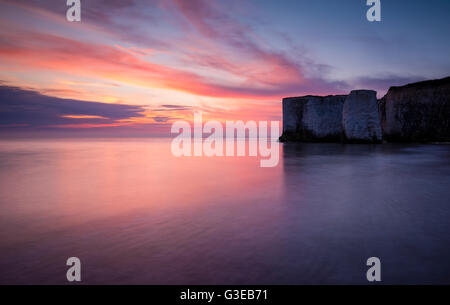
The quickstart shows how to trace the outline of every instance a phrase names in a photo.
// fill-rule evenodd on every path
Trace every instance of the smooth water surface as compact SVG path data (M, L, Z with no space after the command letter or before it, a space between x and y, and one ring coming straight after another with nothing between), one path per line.
M96 284L366 284L367 258L374 256L381 258L383 283L450 283L450 145L388 145L280 144L280 161L277 167L261 168L257 157L173 157L170 150L170 139L74 139L70 140L4 140L0 142L0 283L66 284L66 259L74 255L82 260L82 282Z

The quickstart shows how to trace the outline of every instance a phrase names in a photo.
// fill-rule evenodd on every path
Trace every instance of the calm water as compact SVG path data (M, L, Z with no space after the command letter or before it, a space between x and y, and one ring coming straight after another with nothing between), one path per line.
M366 283L366 259L371 256L380 257L382 264L382 279L384 283L450 283L450 145L379 145L285 144L280 147L280 164L274 168L259 168L259 158L250 157L232 158L171 157L169 139L85 140L0 141L0 283L66 283L66 259L73 255L82 260L82 279L84 283L195 284L327 284Z

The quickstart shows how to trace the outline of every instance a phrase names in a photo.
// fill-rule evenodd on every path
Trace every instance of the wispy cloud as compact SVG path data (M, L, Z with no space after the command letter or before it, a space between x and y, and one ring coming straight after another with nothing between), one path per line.
M190 25L178 29L189 38L164 47L150 40L141 40L140 44L148 48L144 53L140 47L125 48L119 45L94 44L90 42L77 40L55 34L25 30L3 33L7 42L0 45L0 55L16 62L38 68L49 68L63 72L70 71L79 75L92 76L142 86L172 89L202 96L236 98L277 98L281 95L306 92L333 91L339 90L342 84L327 81L323 78L305 76L302 65L281 51L272 48L259 39L251 27L244 25L227 14L213 2L200 0L186 1L164 1L164 7L172 17L180 19L174 22ZM103 27L109 26L108 31L121 34L122 27L113 17L120 13L120 20L131 26L127 13L131 14L136 12L137 5L135 1L127 1L123 3L95 1L87 6L87 21L97 25L101 19ZM156 62L146 56L151 48L173 49L171 55L174 62L182 62L189 64L180 69ZM211 78L196 72L197 67L207 67L212 70L212 74L226 73L231 77L227 80ZM127 28L128 38L139 30ZM137 19L147 17L141 13L133 17ZM197 43L206 46L201 48L192 47ZM50 10L54 11L50 6L43 4Z

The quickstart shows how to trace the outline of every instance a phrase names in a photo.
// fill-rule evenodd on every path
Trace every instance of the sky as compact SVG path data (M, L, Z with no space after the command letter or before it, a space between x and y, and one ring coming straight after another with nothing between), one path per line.
M291 0L146 0L81 0L81 22L68 22L66 18L66 0L0 0L0 135L31 131L41 133L109 133L115 135L168 135L172 121L192 119L193 111L203 111L203 120L281 120L281 99L286 96L344 94L353 89L374 89L381 98L390 86L443 77L450 75L450 0L415 1L381 0L381 22L368 22L366 18L366 0Z

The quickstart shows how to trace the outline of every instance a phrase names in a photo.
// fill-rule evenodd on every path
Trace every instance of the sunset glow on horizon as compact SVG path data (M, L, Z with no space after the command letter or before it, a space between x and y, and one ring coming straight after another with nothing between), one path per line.
M205 119L226 120L281 120L281 97L311 94L345 94L355 88L375 89L383 95L390 85L400 85L410 82L446 76L450 70L447 16L449 3L433 1L426 4L427 10L423 9L421 1L413 1L407 6L383 2L383 22L376 24L365 21L365 1L342 2L333 0L320 4L314 1L251 1L162 0L148 1L122 1L82 0L81 22L67 22L66 17L66 1L18 1L0 0L1 9L0 46L0 96L8 115L3 115L0 129L7 132L32 129L49 130L126 128L127 132L140 131L157 134L167 132L171 123L179 119L190 119L194 110L203 111ZM339 13L332 8L337 5L342 6ZM32 108L37 114L27 113Z

